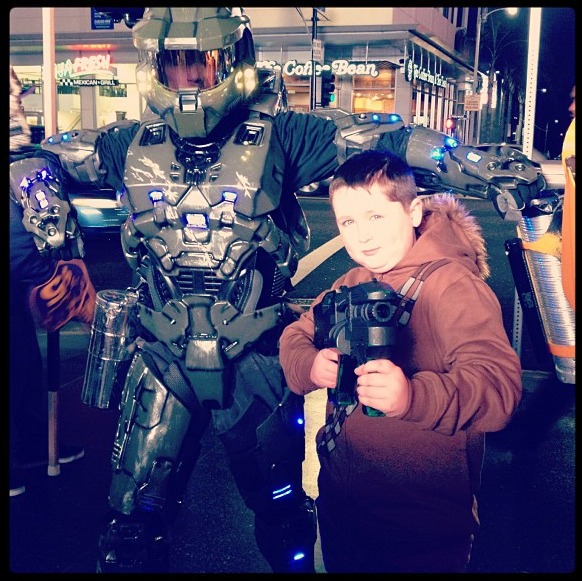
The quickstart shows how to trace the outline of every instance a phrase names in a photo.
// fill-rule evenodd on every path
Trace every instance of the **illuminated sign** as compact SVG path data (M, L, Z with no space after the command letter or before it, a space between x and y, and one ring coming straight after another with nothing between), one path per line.
M115 71L111 66L111 58L110 54L98 54L87 56L79 56L72 60L70 59L55 64L55 78L65 84L79 86L94 86L103 85L112 86L118 84L118 80L114 78Z
M286 61L282 66L275 61L261 61L257 62L257 67L262 68L282 70L283 74L290 76L311 76L315 65L315 75L320 76L322 71L329 70L334 74L338 76L344 75L355 76L366 76L377 77L379 74L375 63L369 63L350 61L340 59L332 61L331 65L322 65L313 61L308 61L304 63L299 63L296 59Z
M427 68L417 65L410 57L406 61L404 71L406 81L411 82L416 80L429 83L430 84L445 88L448 86L448 82L444 76L435 71L431 71Z

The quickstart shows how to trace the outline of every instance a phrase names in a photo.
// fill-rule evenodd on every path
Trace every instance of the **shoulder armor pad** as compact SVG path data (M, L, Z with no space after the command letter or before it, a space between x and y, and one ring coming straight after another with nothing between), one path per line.
M103 130L81 129L52 135L41 143L41 147L46 150L58 156L60 162L69 175L78 182L85 183L100 184L105 172L100 169L100 161L97 151L97 142Z
M249 106L250 110L273 117L279 113L288 111L287 94L280 69L270 69L260 68L257 69L260 85L260 89L257 97L253 100Z
M355 113L334 119L337 129L335 142L338 150L338 160L340 164L354 153L374 148L383 132L384 133L398 130L405 126L399 114L375 113Z
M48 255L55 258L68 260L72 258L82 257L84 253L81 232L70 204L58 178L58 169L53 162L42 157L30 157L10 163L10 194L13 201L21 205L23 212L23 225L33 236L37 248L41 255Z

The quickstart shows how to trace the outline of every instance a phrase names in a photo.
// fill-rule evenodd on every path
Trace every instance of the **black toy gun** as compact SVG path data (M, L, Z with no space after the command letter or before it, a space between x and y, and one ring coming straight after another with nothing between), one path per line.
M355 368L367 361L380 358L391 359L396 342L397 325L394 317L400 298L389 284L374 280L351 287L342 286L338 289L327 293L322 301L313 308L315 324L314 344L319 349L334 347L340 351L336 388L328 391L328 396L336 405L350 405L357 402ZM363 413L369 416L385 416L383 412L363 405Z

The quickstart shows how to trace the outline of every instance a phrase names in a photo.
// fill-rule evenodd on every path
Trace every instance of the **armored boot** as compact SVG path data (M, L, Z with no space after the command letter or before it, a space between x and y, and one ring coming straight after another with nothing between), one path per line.
M99 537L99 551L97 567L97 573L163 573L169 571L169 551L166 527L156 515L149 515L141 512L130 516L118 514L111 518L104 533Z

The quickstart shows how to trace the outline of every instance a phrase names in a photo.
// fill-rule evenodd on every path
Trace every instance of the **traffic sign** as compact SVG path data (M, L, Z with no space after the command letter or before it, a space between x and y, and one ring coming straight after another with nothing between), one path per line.
M319 61L323 60L323 44L321 40L317 39L313 39L312 42L313 61Z
M479 111L481 108L481 94L471 94L469 95L465 95L464 105L465 111Z

